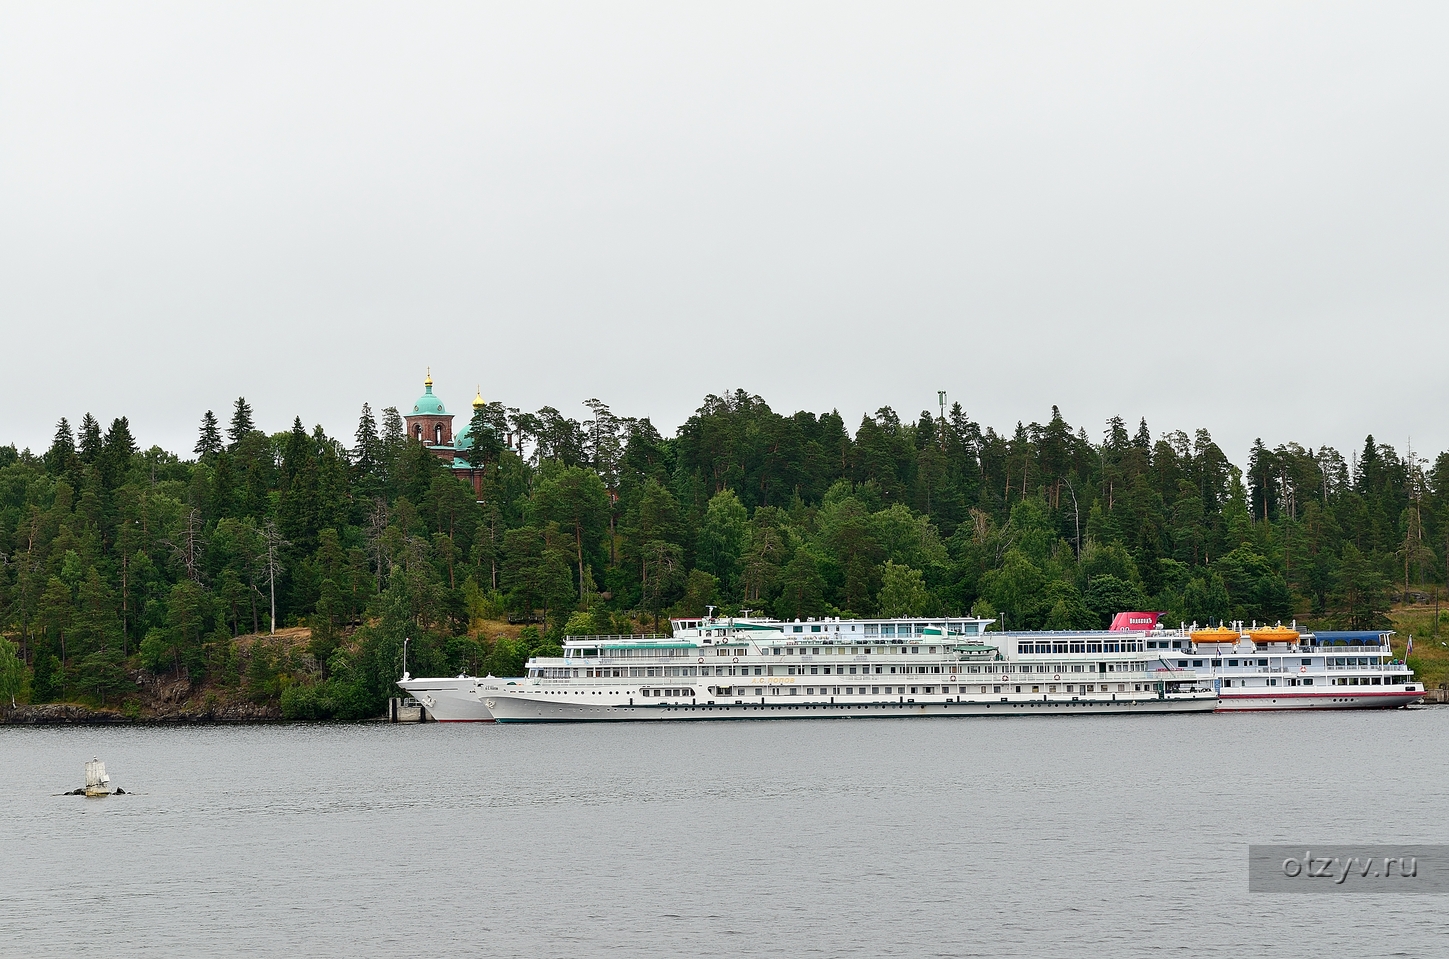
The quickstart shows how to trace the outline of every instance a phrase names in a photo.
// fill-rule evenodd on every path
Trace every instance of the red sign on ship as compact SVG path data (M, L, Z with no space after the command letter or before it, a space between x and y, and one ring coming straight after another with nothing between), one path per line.
M1119 612L1114 618L1110 627L1110 631L1126 631L1149 630L1156 628L1163 612Z

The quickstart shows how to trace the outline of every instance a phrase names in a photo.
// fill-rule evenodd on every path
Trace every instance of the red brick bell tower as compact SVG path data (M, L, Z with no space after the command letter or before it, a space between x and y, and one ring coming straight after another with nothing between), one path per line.
M432 449L441 458L451 463L454 456L452 423L453 415L447 413L442 403L433 393L433 383L429 369L425 382L425 392L416 402L411 413L404 417L409 437Z

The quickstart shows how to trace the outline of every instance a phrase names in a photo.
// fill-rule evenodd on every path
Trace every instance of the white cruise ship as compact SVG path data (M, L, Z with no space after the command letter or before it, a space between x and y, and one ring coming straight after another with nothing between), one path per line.
M539 722L838 717L1208 712L1218 700L1209 680L1147 648L1149 630L1014 634L984 633L991 620L948 618L869 620L822 619L786 622L762 618L708 618L674 619L671 637L601 636L567 638L562 656L532 658L524 678L405 679L398 683L440 720Z
M1249 627L1240 623L1208 629L1190 627L1147 640L1151 651L1172 665L1210 678L1219 693L1218 711L1314 709L1385 708L1404 706L1423 701L1424 685L1415 680L1406 663L1393 659L1389 631L1301 632L1294 626Z

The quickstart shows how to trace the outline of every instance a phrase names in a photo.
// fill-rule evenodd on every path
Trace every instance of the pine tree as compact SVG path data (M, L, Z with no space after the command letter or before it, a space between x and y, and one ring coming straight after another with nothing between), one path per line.
M277 507L277 524L282 534L308 553L315 545L318 514L318 471L313 439L303 427L300 417L295 417L293 426L284 443L282 465L283 483Z
M1140 420L1138 431L1133 439L1133 445L1143 450L1150 450L1152 446L1151 434L1145 419L1143 416Z
M366 476L375 474L380 461L380 443L376 422L369 404L364 402L355 436L356 445L352 453L352 463L360 474Z
M216 417L211 410L207 410L203 416L199 432L199 437L193 451L199 457L206 457L220 452L222 448L221 437Z
M215 454L212 482L211 501L212 511L216 517L231 516L234 506L236 480L231 456L222 449Z
M100 424L88 411L83 418L79 432L79 451L81 462L88 464L93 464L98 460L102 449L102 438Z
M495 462L504 449L505 419L501 404L495 403L475 407L468 429L468 435L471 445L461 456L473 467L480 468Z
M47 469L54 475L69 471L75 462L76 452L75 442L71 427L67 419L63 416L58 423L55 435L51 446L44 457Z
M383 410L382 425L380 440L380 454L382 479L391 487L395 487L404 471L401 464L402 457L409 447L406 443L405 422L396 407L388 407ZM398 494L395 488L389 494L389 498Z
M234 410L227 433L230 442L228 448L235 449L240 442L255 429L252 410L244 397L238 397L234 405Z
M305 429L299 416L296 416L283 448L282 467L283 475L288 482L293 482L305 464L312 459L312 444L310 436Z
M132 458L136 452L136 445L130 431L128 417L119 417L113 420L104 437L102 449L97 461L103 482L111 489L120 485L131 465Z
M381 440L385 449L399 445L405 437L405 427L403 418L396 407L384 408L383 425Z

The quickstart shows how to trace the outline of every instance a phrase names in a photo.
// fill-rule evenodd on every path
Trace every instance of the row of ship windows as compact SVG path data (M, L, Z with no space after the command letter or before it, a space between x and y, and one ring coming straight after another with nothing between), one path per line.
M938 646L908 646L853 647L847 646L834 647L806 646L797 647L789 646L762 647L760 651L761 655L855 655L918 654L938 654ZM748 651L739 647L716 648L716 656L733 656ZM939 647L940 652L944 652L944 647Z
M1142 641L1125 641L1089 641L1018 642L1018 652L1022 654L1048 654L1142 652L1144 648Z
M616 667L606 668L548 667L529 669L528 676L535 678L641 678L711 676L711 667L660 667ZM951 671L959 671L969 674L1035 674L1043 676L1050 674L1100 672L1146 672L1147 662L1107 662L1103 671L1098 664L979 664L951 667ZM785 667L785 675L831 675L835 675L944 673L943 666L841 666ZM713 676L765 676L765 666L713 666Z
M883 655L936 654L944 652L946 647L913 645L879 646L833 646L762 646L758 648L759 654L764 656L797 655ZM619 649L607 648L601 653L594 649L569 649L568 654L582 659L602 655L608 658L638 658L647 657L666 658L687 657L704 651L695 647L681 648L649 647L651 648ZM715 646L714 651L717 657L730 657L750 655L752 649L747 646Z
M1165 641L1148 641L1146 645L1148 649L1174 649L1187 651L1185 647L1192 645L1181 640L1174 640L1170 642ZM1303 645L1312 645L1305 642ZM1376 645L1374 644L1363 644L1366 645Z
M1394 679L1390 678L1386 682L1384 677L1336 677L1326 682L1330 685L1382 685L1394 685ZM1242 688L1251 685L1267 685L1272 688L1279 684L1278 678L1265 678L1263 679L1223 679L1223 688ZM568 669L534 669L529 674L544 678L559 679L572 678L557 674L567 674ZM1312 687L1313 677L1289 677L1281 680L1284 687ZM1065 688L1066 692L1077 692L1077 685L1081 685L1081 691L1092 692L1094 687L1099 687L1105 693L1109 684L1096 684L1068 684ZM780 688L788 688L787 695L797 695L798 687L779 687L775 684L774 687L752 687L755 691L768 689L781 696ZM642 695L694 695L694 691L686 692L671 692L663 690L644 690ZM1132 686L1136 692L1152 685L1136 682ZM958 686L955 692L971 692L975 687ZM855 695L855 687L845 687L845 695ZM1056 684L1046 684L1047 692L1056 692ZM1116 690L1126 691L1127 685L1120 681ZM614 669L612 678L622 678L619 669ZM942 686L939 691L951 693L951 687ZM814 687L806 687L807 695L814 695ZM1001 685L993 685L992 692L1001 692ZM1032 692L1040 692L1040 684L1032 686ZM872 694L880 691L882 687L871 687ZM924 687L924 691L932 692L936 687ZM867 695L864 687L859 687L862 695ZM984 692L988 689L983 684L979 691ZM885 687L885 692L890 695L891 687ZM599 673L610 672L605 669L597 669ZM835 687L836 694L840 694L840 687ZM699 675L709 675L709 671L704 671ZM910 687L911 692L916 691L916 687ZM1017 692L1022 691L1022 687L1016 687ZM764 692L756 692L756 695L764 695ZM590 675L597 671L590 670Z
M1326 679L1326 685L1393 685L1395 681L1392 677L1386 679L1380 676L1366 677L1339 677ZM1252 685L1280 686L1279 678L1268 678L1264 681L1256 680L1223 680L1224 688L1241 687ZM1303 678L1285 678L1281 684L1285 686L1314 686L1314 679L1309 677Z
M863 624L862 632L867 637L905 637L929 635L940 635L943 630L958 634L975 634L975 623L953 622L949 623L885 624ZM785 631L791 634L834 632L856 632L859 624L822 622L824 623L806 623L786 624ZM933 633L927 633L926 629L932 629Z
M901 624L894 626L887 624L864 624L864 635L869 636L879 635L883 637L897 636L926 635L926 628L946 629L950 632L962 634L975 632L975 625L962 622L945 622L930 624ZM793 631L800 632L798 625Z
M558 668L552 667L531 669L527 672L530 677L553 678L636 678L710 676L710 667L691 667L627 667L605 668ZM764 676L764 666L751 667L740 666L736 667L715 667L714 675Z
M1329 657L1318 664L1332 667L1365 667L1378 665L1383 662L1383 657ZM1227 659L1227 667L1252 666L1267 667L1270 659L1264 658L1252 659ZM1204 666L1205 661L1201 659L1177 660L1177 666L1184 668L1188 667L1199 668ZM1311 666L1315 664L1311 657L1300 658L1299 666ZM1223 660L1219 658L1210 659L1212 667L1219 668L1223 666ZM1285 661L1275 658L1273 664L1282 666Z
M1103 664L1040 663L1034 664L1011 664L999 663L979 665L969 665L964 668L966 673L1009 673L1038 674L1072 672L1141 672L1146 670L1148 664L1144 661L1122 661ZM1106 670L1100 669L1105 664Z
M1112 662L1105 664L1106 670L1099 670L1098 664L984 664L950 668L951 672L964 672L968 674L995 673L1047 674L1097 672L1144 672L1148 665L1144 662ZM899 667L901 673L925 673L940 674L947 670L941 666ZM857 673L857 666L838 666L834 668L836 675L853 675ZM812 666L808 668L808 675L831 674L831 666L820 667ZM882 666L860 666L859 671L864 674L884 674ZM806 667L788 667L787 675L807 675ZM892 674L898 673L897 667L889 667L887 671Z
M943 694L998 694L1003 692L1058 693L1126 692L1130 688L1135 692L1153 691L1153 683L1130 683L1099 684L977 685L874 686L814 687L784 686L711 687L711 692L723 696L738 695L742 696L853 695L897 695L920 694L926 695Z
M867 695L936 694L937 686L920 686L824 687L819 687L819 695ZM766 688L772 695L799 695L799 687L769 687L709 687L710 695L766 695ZM643 698L693 698L697 695L692 687L678 688L646 688L639 690ZM1065 685L1064 690L1068 693L1078 692L1089 693L1096 689L1102 692L1110 692L1110 684ZM973 693L986 694L989 686L954 686L954 692L969 694ZM953 686L941 685L940 694L953 693ZM804 695L817 695L817 687L805 687ZM1152 684L1133 684L1135 691L1142 691L1145 685L1150 689ZM1125 692L1128 684L1116 684L1116 691ZM995 693L1002 692L1002 685L993 685L989 688ZM1056 692L1059 686L1048 683L1048 692ZM1014 692L1023 692L1023 686L1014 686ZM1030 692L1040 692L1040 687L1032 686Z
M569 655L584 658L602 656L609 658L680 658L694 656L697 650L693 647L669 648L665 647L649 647L645 648L607 648L601 653L593 648L572 648L568 651Z
M818 695L903 695L912 694L935 695L937 686L847 686L843 687L818 687ZM766 689L772 695L801 695L799 687L773 687L746 686L742 687L709 687L709 694L724 696L766 695ZM663 698L680 699L697 697L693 687L679 688L647 688L639 690L643 698ZM1002 685L956 686L941 685L939 694L977 694L1002 693ZM1071 684L1060 687L1066 693L1112 692L1112 684ZM1152 684L1137 683L1132 685L1134 692L1153 691ZM817 695L817 687L805 687L804 695ZM1058 684L1047 684L1047 693L1058 693ZM1115 692L1126 692L1128 684L1115 684ZM1021 694L1026 688L1018 685L1007 689ZM1040 686L1031 686L1029 691L1036 694L1042 691Z

